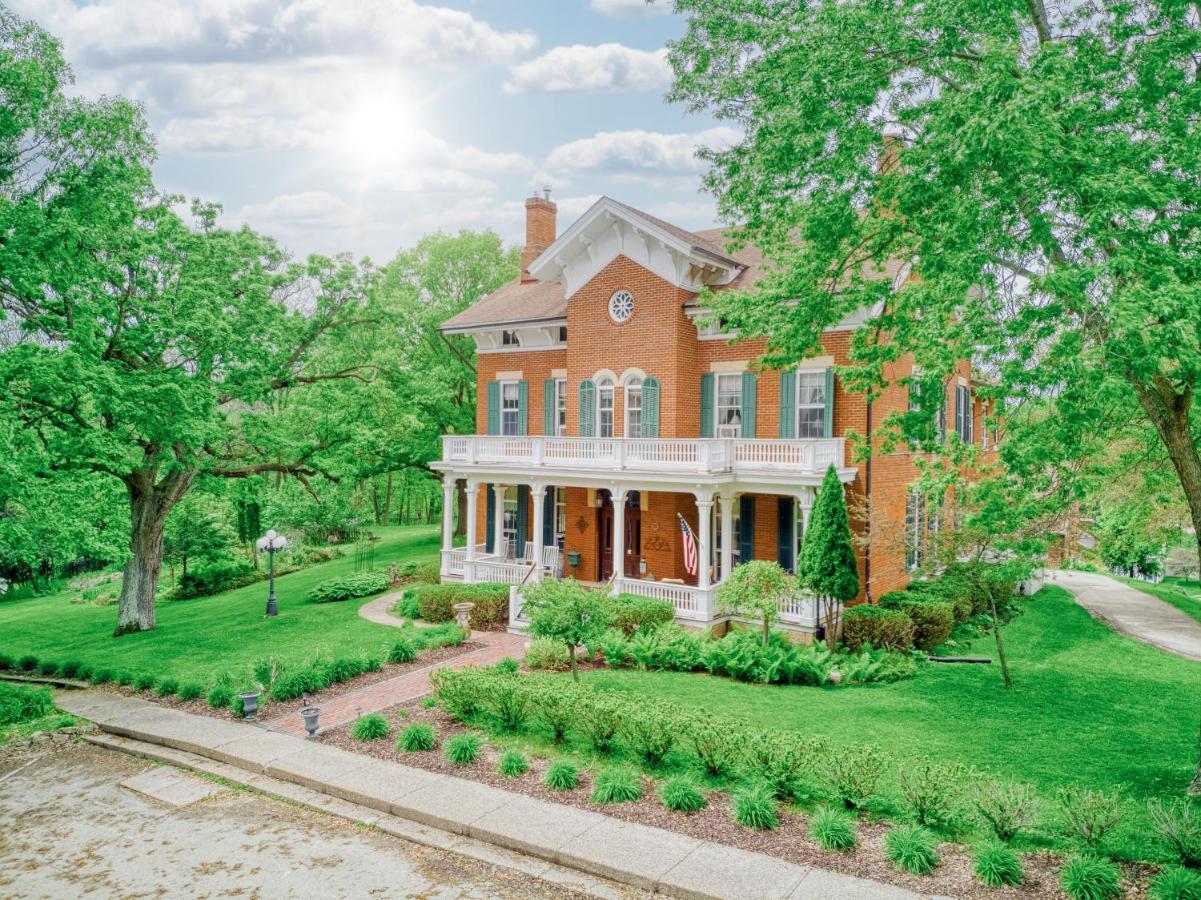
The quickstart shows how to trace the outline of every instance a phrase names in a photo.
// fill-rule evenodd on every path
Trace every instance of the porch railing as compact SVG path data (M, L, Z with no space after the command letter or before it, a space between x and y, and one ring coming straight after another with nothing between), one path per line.
M614 585L616 593L629 593L671 602L677 619L700 622L709 622L714 618L713 601L713 588L703 589L694 586L627 578L615 579Z

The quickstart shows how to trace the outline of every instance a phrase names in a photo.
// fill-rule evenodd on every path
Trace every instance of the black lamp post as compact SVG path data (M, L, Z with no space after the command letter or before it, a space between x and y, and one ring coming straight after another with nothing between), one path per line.
M274 583L274 553L286 549L289 545L288 539L271 529L255 543L260 551L267 551L269 558L269 590L266 609L266 617L273 617L278 614Z

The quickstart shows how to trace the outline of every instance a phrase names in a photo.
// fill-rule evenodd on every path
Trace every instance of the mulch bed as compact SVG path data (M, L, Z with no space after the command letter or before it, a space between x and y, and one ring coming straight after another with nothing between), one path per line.
M318 705L333 698L483 648L482 644L470 642L455 646L446 646L422 652L416 659L406 663L397 664L385 663L378 671L365 673L350 680L333 685L322 691L308 695L308 705ZM138 691L130 687L109 683L97 688L124 696L140 698L163 706L213 718L237 721L229 708L211 708L203 697L183 702L177 696L160 697L153 690ZM305 705L302 699L274 702L262 697L258 717L260 721L299 712Z
M440 710L409 702L381 711L396 724L389 739L370 742L354 741L347 725L321 731L316 740L350 751L435 772L465 778L549 802L560 803L726 845L774 856L796 863L894 884L919 893L968 898L1061 897L1057 884L1059 857L1048 852L1023 854L1024 882L1020 888L986 889L972 878L972 858L964 846L945 842L940 848L941 863L932 875L918 877L895 871L885 854L884 843L889 824L859 820L857 848L840 853L821 850L808 836L808 816L790 809L780 809L780 826L774 831L757 831L744 828L734 820L728 794L708 791L709 807L689 815L668 811L659 803L654 780L643 777L644 796L637 802L601 806L589 801L593 773L582 769L579 789L556 793L542 784L550 760L529 757L530 771L516 779L500 776L496 771L501 753L488 741L477 761L468 767L453 766L440 752L408 753L395 749L395 740L401 729L416 722L433 724L440 745L453 735L471 731Z

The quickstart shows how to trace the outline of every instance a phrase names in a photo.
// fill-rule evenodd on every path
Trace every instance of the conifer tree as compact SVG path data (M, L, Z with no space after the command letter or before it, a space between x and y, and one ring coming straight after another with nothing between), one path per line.
M826 627L829 641L835 640L838 623L837 601L850 600L858 594L860 585L843 486L833 465L828 468L811 513L809 526L804 536L798 568L802 583L816 594L820 601L826 600Z

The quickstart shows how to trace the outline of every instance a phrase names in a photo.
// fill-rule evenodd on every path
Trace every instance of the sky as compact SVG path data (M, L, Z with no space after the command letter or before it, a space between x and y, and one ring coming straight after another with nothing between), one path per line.
M726 146L738 137L730 126L664 101L671 78L663 46L683 33L684 22L661 0L649 7L643 0L20 0L7 0L16 13L36 21L61 40L80 95L119 94L142 103L158 143L157 181L162 190L222 203L226 226L246 225L273 236L295 254L347 252L382 263L429 231L492 228L511 244L523 240L524 197L547 185L559 206L560 232L604 193L689 229L716 225L712 199L701 191L697 145Z

